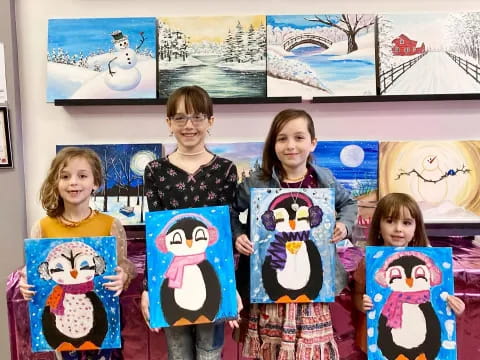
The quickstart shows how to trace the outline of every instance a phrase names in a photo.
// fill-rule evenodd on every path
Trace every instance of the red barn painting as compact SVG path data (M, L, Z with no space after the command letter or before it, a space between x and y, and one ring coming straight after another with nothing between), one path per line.
M393 40L392 52L394 56L409 56L424 53L425 51L425 46L423 42L420 47L417 47L417 41L409 39L406 35L402 34Z

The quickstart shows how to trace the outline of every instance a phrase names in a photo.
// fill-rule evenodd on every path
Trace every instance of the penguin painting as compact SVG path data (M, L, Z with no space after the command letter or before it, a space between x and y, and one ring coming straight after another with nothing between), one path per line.
M313 205L312 200L304 193L298 192L282 193L272 201L268 209L261 217L262 223L267 230L275 232L275 239L270 243L262 267L262 279L265 290L270 299L278 303L303 302L310 302L318 296L323 284L323 277L322 260L316 245L310 238L312 228L318 226L322 222L323 212L319 206Z
M171 252L174 256L165 274L165 278L160 290L161 307L166 321L170 326L178 326L213 322L218 312L221 301L221 289L219 280L213 267L206 258L206 251L207 247L216 243L218 236L218 231L205 217L194 213L184 213L174 217L169 221L156 239L156 246L163 253Z
M84 243L75 241L61 244L52 249L49 253L46 260L39 265L38 270L40 277L46 280L52 280L57 284L48 297L43 310L42 319L43 333L48 344L54 349L60 351L88 350L101 348L104 339L108 330L108 321L104 305L95 292L93 278L105 272L105 262L103 257L99 256L93 248Z
M378 323L378 336L377 345L386 359L393 360L434 360L441 349L441 332L440 323L430 300L430 292L432 287L441 283L442 275L440 270L429 257L422 253L414 251L405 251L396 253L387 258L384 265L375 275L375 279L381 286L390 288L392 291L383 307Z

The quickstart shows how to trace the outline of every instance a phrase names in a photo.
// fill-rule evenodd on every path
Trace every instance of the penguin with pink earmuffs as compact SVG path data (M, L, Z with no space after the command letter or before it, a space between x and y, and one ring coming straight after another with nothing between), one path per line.
M218 230L204 217L195 213L184 213L175 216L166 224L155 240L156 247L163 253L171 252L174 256L165 274L165 278L161 286L160 295L162 309L165 319L170 326L177 326L213 322L219 310L221 299L221 290L220 283L215 270L206 257L206 249L211 245L215 244L218 239Z

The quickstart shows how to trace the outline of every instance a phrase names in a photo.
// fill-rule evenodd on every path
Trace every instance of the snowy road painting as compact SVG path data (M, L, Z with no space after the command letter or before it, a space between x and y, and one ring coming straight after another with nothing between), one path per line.
M376 95L375 70L374 15L347 14L337 15L295 15L267 16L267 93L268 97L281 96L301 96L305 99L323 96L349 96Z
M155 57L156 49L156 18L93 18L71 19L50 19L48 23L47 86L47 102L52 102L56 99L72 99L139 98L156 98L156 61Z
M167 98L173 90L181 86L196 85L203 87L212 97L221 98L254 97L266 97L266 52L265 15L252 16L178 17L162 17L158 19L158 90L160 98Z
M380 197L393 192L401 192L409 194L418 202L426 222L432 223L437 222L480 222L480 202L478 194L480 187L480 141L409 141L405 142L381 142L380 147L379 170L379 187Z
M479 35L480 17L480 13L445 13L439 14L378 15L380 75L380 90L382 95L448 94L463 93L480 93L480 47L477 40ZM421 55L425 55L410 67L403 65Z
M84 148L90 148L98 154L102 162L103 171L105 178L105 185L99 188L92 198L91 203L91 207L100 211L106 213L119 219L123 225L132 225L139 224L144 222L144 214L147 209L147 205L146 200L143 194L143 176L145 167L148 162L161 157L162 153L162 144L95 144L93 145L57 145L56 150L58 151L67 146L76 146Z

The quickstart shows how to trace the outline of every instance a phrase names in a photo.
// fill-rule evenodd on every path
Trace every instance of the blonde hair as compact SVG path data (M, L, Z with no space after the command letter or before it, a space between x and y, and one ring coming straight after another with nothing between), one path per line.
M374 246L384 246L384 240L381 236L380 231L380 226L381 220L389 217L395 219L399 219L402 217L403 209L407 209L412 217L415 221L415 231L412 241L407 245L414 247L429 246L429 241L426 232L422 213L417 203L410 195L403 193L391 193L384 196L378 203L374 212L370 226L369 234L367 244Z
M70 160L77 157L84 158L89 164L91 168L95 185L100 186L103 184L104 178L102 171L102 164L100 159L94 151L88 148L70 147L66 147L59 151L51 163L50 168L40 190L40 201L48 216L55 217L62 215L65 209L63 200L58 191L58 185L61 171L65 168Z

